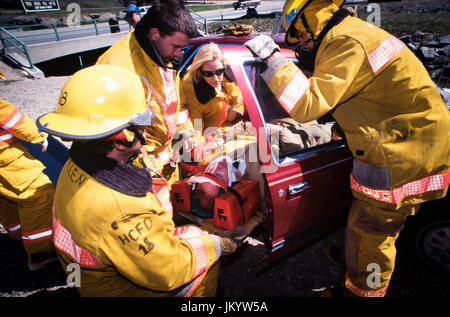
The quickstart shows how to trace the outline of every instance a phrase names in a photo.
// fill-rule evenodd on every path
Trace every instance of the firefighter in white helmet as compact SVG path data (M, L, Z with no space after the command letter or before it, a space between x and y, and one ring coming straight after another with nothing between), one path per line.
M25 250L28 255L28 267L30 271L36 271L53 261L57 261L52 242L51 211L54 192L54 187L47 175L43 173L45 166L38 160L32 156L24 145L18 141L22 140L36 144L41 144L44 152L47 146L46 135L39 133L35 123L12 104L0 98L0 221L12 239L22 240Z
M330 113L343 131L354 159L350 182L354 200L348 217L345 241L345 256L346 272L344 293L349 295L368 296L385 296L394 267L396 251L394 244L408 216L416 214L422 202L445 197L450 179L450 155L449 151L450 131L450 114L439 93L423 65L402 41L387 32L351 15L348 10L341 8L344 0L287 0L284 6L281 22L284 28L286 42L292 44L301 43L298 51L300 64L311 72L309 79L293 62L288 61L278 52L279 48L269 36L259 36L245 43L253 52L267 62L268 69L261 75L284 109L298 122L306 122ZM367 269L372 262L380 266L380 283L367 283L371 271Z
M233 252L236 246L233 240L209 234L194 226L175 227L172 218L172 209L167 186L163 179L152 179L148 170L129 164L140 152L145 142L145 126L150 126L153 114L147 104L152 98L140 77L120 67L109 65L95 65L74 74L62 89L56 110L37 119L38 123L46 132L74 142L69 153L70 157L61 172L55 194L53 224L54 230L54 242L60 262L65 270L70 263L77 263L81 268L79 293L83 296L215 296L218 273L219 256Z

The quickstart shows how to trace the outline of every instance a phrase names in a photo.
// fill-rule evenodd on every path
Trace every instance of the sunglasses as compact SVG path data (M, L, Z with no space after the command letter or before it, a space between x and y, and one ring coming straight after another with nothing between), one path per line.
M224 74L225 70L225 68L221 68L219 69L218 69L214 71L204 71L200 69L201 74L202 74L206 77L211 77L215 75L219 76L223 74Z

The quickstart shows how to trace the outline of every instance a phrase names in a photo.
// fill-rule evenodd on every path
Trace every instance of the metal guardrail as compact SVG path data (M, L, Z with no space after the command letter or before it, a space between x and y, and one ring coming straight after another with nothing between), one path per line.
M6 48L9 46L5 44L8 43L19 51L25 55L29 63L29 67L30 69L34 69L35 67L33 63L27 48L26 44L9 32L3 27L0 27L0 40L2 44L2 55L6 55Z
M197 13L189 9L187 9L193 18L198 24L203 25L205 35L208 35L207 22L206 18L203 17Z
M101 34L101 29L110 29L111 33L120 32L119 21L125 19L117 16L113 18L84 20L80 20L77 28L69 28L70 25L62 22L24 25L13 25L0 27L0 39L2 46L2 54L5 55L7 54L6 50L13 47L19 52L25 55L26 59L28 60L29 66L24 66L33 69L35 68L26 45L23 40L25 38L30 38L45 35L49 35L54 34L54 41L61 41L64 34L86 30L94 28L97 36ZM207 20L203 17L195 12L188 9L195 22L203 26L205 35L208 35ZM11 34L12 30L34 29L47 30L51 28L53 30L49 32L27 32L27 34ZM110 20L115 20L116 24L112 24ZM127 24L130 31L131 27ZM108 24L100 25L107 22Z
M75 28L71 28L65 23L61 22L42 24L16 25L0 27L0 39L2 46L2 55L4 56L8 55L6 50L13 49L17 53L22 53L25 57L29 65L24 65L20 62L16 61L13 57L9 55L8 58L13 59L15 63L33 70L35 67L28 50L27 45L24 41L25 38L30 38L45 35L49 35L54 34L54 41L60 41L63 39L63 35L72 32L79 32L85 30L89 30L93 27L97 36L101 34L101 29L110 29L113 34L113 28L119 27L118 23L114 25L110 23L103 25L98 24L105 22L110 22L111 19L93 19L91 20L83 20L79 21L79 27ZM25 29L38 29L43 30L53 29L49 32L29 32L19 35L10 33L14 30L22 30ZM114 20L124 20L119 17L115 17ZM127 24L128 28L132 28Z
M38 29L42 30L47 29L52 29L55 36L55 40L59 42L62 38L61 35L66 33L77 32L84 30L95 29L96 35L100 35L100 28L113 28L114 25L103 26L99 26L100 23L107 23L112 19L119 20L123 20L122 18L118 17L107 19L102 19L80 20L77 24L69 25L63 22L36 24L19 25L11 26L4 26L3 29L11 30L26 29L34 30ZM17 38L27 38L45 35L48 35L52 32L31 32L26 35L14 36ZM70 29L71 26L77 26L77 29ZM132 28L128 26L130 30Z
M6 30L31 29L47 29L52 28L55 36L55 41L60 41L62 34L73 32L77 32L90 29L93 26L97 35L100 35L100 29L103 28L105 29L114 28L114 25L104 26L100 26L101 23L109 23L111 19L119 21L125 21L122 17L117 16L113 18L82 20L78 21L77 25L81 26L76 29L65 29L71 25L69 25L63 22L47 23L40 24L14 25L7 26L1 27ZM197 13L188 9L193 18L195 22L203 27L206 35L208 34L207 24L207 20L203 17ZM43 33L30 33L27 35L15 35L15 38L19 39L22 38L29 38L43 35ZM130 31L131 27L127 25ZM89 25L89 26L84 28L82 27Z

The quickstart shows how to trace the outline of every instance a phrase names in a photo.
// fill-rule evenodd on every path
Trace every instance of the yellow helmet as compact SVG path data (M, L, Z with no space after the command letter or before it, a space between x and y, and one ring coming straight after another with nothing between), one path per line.
M139 76L121 67L110 65L95 65L76 72L67 82L60 93L56 110L37 118L37 126L46 132L70 140L91 140L105 138L121 131L133 125L151 125L152 114L147 106L150 95L150 88L146 93L143 82Z
M313 0L286 0L283 9L281 19L281 25L286 33L287 35L291 32L290 28L294 27L294 23L295 21L305 9ZM345 0L329 0L332 2L338 7L340 7L344 4Z

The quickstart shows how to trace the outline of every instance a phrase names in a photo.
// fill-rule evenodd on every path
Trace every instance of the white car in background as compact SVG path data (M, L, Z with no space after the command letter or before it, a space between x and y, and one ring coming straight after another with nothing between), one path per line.
M141 16L144 16L148 11L151 7L151 5L149 6L144 6L139 8L141 13Z

